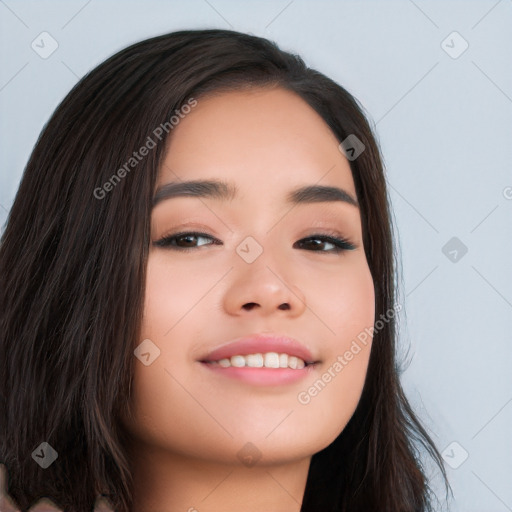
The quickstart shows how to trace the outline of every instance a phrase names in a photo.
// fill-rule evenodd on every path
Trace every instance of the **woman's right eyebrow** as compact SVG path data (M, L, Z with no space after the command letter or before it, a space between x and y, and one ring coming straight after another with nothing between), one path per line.
M154 196L152 204L153 208L162 201L177 197L194 197L211 198L223 201L231 201L236 197L238 190L234 183L218 180L194 180L188 181L170 182L158 188ZM286 203L294 205L315 203L322 202L343 202L359 208L357 200L349 193L345 190L337 187L316 185L307 185L298 188L290 192L287 196Z

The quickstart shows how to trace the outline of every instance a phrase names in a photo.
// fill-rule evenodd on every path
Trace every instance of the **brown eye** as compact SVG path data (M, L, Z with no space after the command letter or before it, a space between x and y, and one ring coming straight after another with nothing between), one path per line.
M339 253L348 250L352 250L356 249L356 246L346 239L323 235L314 235L297 242L298 243L306 244L309 248L315 252ZM324 250L326 244L334 246L330 249Z
M184 251L196 249L202 246L209 245L222 245L221 241L205 233L193 232L183 232L169 235L153 243L155 246L175 250L180 250ZM353 250L358 247L346 239L327 235L323 235L317 234L299 241L293 246L315 252L338 253L349 250ZM211 240L211 243L198 243L199 240ZM324 249L331 244L332 248Z
M213 241L213 244L218 245L222 243L215 238L205 233L191 232L184 232L180 233L174 234L165 237L155 242L154 245L160 247L169 248L177 250L183 250L194 249L204 245L213 245L211 244L197 244L197 241L203 239L208 239Z

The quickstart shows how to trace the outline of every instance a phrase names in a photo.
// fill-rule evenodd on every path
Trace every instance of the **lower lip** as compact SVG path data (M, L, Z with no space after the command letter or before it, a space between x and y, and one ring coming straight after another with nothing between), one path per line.
M230 367L223 367L206 363L200 363L204 366L215 373L231 378L240 380L254 385L263 386L267 385L271 386L288 384L293 383L305 378L313 369L315 365L309 365L301 369L273 368Z

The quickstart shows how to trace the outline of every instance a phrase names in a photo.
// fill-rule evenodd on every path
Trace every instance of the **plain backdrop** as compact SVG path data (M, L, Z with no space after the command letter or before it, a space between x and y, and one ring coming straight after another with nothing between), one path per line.
M512 0L460 1L306 1L302 0L256 1L212 0L171 1L114 1L110 0L36 1L0 0L0 222L2 229L29 156L39 134L55 108L81 76L118 50L142 39L181 29L228 28L276 40L282 49L299 53L307 64L336 80L359 99L376 129L384 158L401 250L402 279L400 286L404 309L400 316L400 344L405 363L402 378L408 396L443 455L455 498L449 510L463 512L503 512L512 510L512 357L510 321L512 317ZM436 475L432 473L432 485L437 486Z

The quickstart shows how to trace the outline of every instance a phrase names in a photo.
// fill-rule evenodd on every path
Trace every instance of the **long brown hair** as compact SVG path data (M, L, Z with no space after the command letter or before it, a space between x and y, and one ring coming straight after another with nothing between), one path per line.
M141 41L115 54L82 78L62 101L40 135L22 177L0 244L0 462L7 466L10 493L23 511L44 495L66 510L89 512L98 494L108 495L116 511L129 512L132 501L132 476L125 452L126 439L119 422L120 412L130 400L134 360L133 351L140 329L149 241L152 196L163 154L171 116L192 98L200 102L201 95L250 87L282 87L299 95L323 118L340 142L353 133L365 146L365 151L350 164L360 207L366 256L375 286L376 318L393 308L396 298L395 242L380 151L361 106L342 86L307 66L299 56L282 51L271 41L232 30L184 30ZM413 412L401 387L396 352L396 323L394 317L375 333L365 385L356 411L336 441L312 457L301 512L368 511L418 512L432 510L432 494L420 456L423 447L447 480L440 454ZM120 180L111 178L150 137L160 125L167 127L157 145ZM58 453L58 461L43 470L30 455L45 441Z

